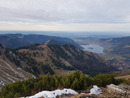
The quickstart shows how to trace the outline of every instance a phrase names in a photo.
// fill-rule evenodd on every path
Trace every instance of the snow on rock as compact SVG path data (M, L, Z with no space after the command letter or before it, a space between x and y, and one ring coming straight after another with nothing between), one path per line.
M90 94L94 94L97 95L102 93L102 91L98 86L94 85L92 89L90 89Z
M74 95L79 94L77 92L71 89L65 89L61 90L49 91L43 91L36 94L32 96L26 97L20 97L23 98L37 98L41 97L48 98L56 98L56 96L60 96L64 94L73 94Z
M4 86L5 85L3 81L0 81L0 85Z

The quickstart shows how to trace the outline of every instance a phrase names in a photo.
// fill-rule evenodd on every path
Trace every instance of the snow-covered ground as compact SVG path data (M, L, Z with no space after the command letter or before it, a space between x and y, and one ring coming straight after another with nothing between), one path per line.
M71 89L65 89L61 90L49 91L43 91L36 94L32 96L24 97L20 97L23 98L37 98L41 97L48 98L56 98L56 96L60 96L64 94L73 94L74 95L79 94L77 92Z
M60 96L64 94L69 94L76 95L79 93L71 89L62 89L64 90L60 90L48 91L43 91L36 94L32 96L22 97L20 98L37 98L41 97L48 98L57 98L55 97ZM94 85L92 89L90 89L90 94L94 94L97 95L102 93L102 91L98 86Z
M4 86L5 85L3 81L0 81L0 85Z
M102 93L102 91L98 86L94 85L92 89L90 89L90 94L94 94L97 95Z

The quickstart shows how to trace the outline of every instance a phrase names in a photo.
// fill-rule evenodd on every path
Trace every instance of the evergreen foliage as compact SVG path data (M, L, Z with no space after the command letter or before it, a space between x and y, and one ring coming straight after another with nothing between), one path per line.
M107 84L115 83L116 79L115 81L114 76L113 74L103 74L99 73L101 74L96 75L93 80L94 80L94 84L96 84L96 85L105 87Z
M71 74L67 75L65 75L59 76L55 74L56 75L50 75L50 73L46 74L47 75L42 75L38 78L31 78L27 80L21 81L17 81L17 82L6 85L2 88L0 94L0 98L17 98L23 96L27 96L32 95L39 92L39 91L46 90L54 90L58 88L71 88L77 90L82 90L86 89L91 85L95 85L95 84L99 86L105 86L112 83L114 84L118 84L124 81L115 79L113 74L99 74L94 77L90 77L85 74L84 74L79 71L73 71Z

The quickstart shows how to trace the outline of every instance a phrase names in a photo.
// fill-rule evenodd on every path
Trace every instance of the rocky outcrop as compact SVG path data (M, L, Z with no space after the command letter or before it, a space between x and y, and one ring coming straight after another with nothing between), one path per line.
M121 97L124 98L130 98L130 86L121 85L117 86L113 84L111 84L107 86L107 92L112 95L116 95Z

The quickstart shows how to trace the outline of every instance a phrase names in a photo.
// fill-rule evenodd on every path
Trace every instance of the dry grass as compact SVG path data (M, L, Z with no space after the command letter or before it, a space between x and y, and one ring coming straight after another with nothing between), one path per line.
M115 96L107 95L94 95L84 94L80 94L78 95L77 95L70 97L67 98L121 98L119 96Z
M88 97L95 98L93 95L86 94L78 94L80 95L76 95L69 98L88 98L86 97L90 98Z
M130 75L123 75L125 76L119 76L115 78L117 79L123 79L130 80Z

